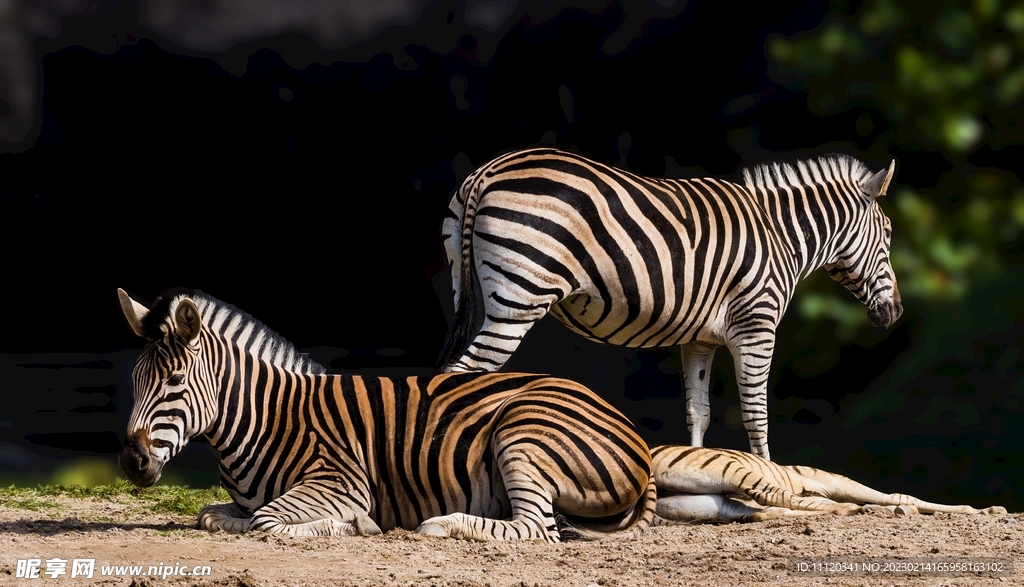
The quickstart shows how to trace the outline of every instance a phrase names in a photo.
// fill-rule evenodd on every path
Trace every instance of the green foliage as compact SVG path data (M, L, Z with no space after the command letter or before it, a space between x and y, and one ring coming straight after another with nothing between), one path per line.
M157 498L150 508L153 512L164 512L192 516L196 516L202 508L213 503L232 501L224 489L220 487L214 487L207 489L189 489L185 487L160 487L165 491L153 496Z
M841 2L817 29L789 38L779 36L770 39L767 48L772 64L771 75L786 86L808 92L808 107L824 116L861 104L877 110L894 123L890 142L914 143L955 155L967 154L987 139L996 147L1017 142L1013 109L1024 95L1024 2L975 1L973 8L958 8L947 3L915 3L909 10L890 0L869 1L854 16L843 15Z
M34 495L16 491L12 488L0 488L0 506L18 509L25 509L33 511L38 511L45 508L58 508L57 504L41 499Z
M37 511L42 508L59 508L58 504L46 498L58 497L109 500L125 503L135 502L153 512L196 516L203 507L215 503L232 501L226 491L220 487L214 487L207 489L194 489L178 486L158 486L140 489L135 487L123 479L119 479L110 484L91 487L80 486L42 485L32 488L11 486L0 489L0 505L10 507Z
M1024 233L1024 189L1014 170L970 165L966 157L985 146L991 152L1020 143L1020 124L1024 123L1024 1L978 0L971 3L921 2L903 5L892 0L869 0L851 14L844 2L837 2L817 28L790 37L772 36L766 44L771 78L792 90L806 92L808 109L823 117L858 108L866 110L854 122L850 135L870 140L869 153L883 161L891 147L936 153L946 159L949 168L935 186L901 186L899 169L890 196L881 203L893 220L894 230L891 257L903 298L939 305L963 301L973 283L996 275L1006 267L1008 250ZM822 294L812 294L797 307L804 318L830 318L848 330L862 327L864 320L852 301L826 302Z
M65 486L80 486L89 487L101 485L108 485L116 482L119 477L116 465L111 459L87 458L65 463L55 469L51 475L51 484Z

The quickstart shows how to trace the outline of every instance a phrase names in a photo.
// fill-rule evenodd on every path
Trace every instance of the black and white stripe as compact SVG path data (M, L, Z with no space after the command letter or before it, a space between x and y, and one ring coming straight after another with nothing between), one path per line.
M655 495L649 450L624 416L581 385L540 375L479 373L397 378L330 375L260 323L235 308L197 292L169 295L149 310L119 290L123 312L135 331L149 340L133 372L135 403L120 461L129 479L141 487L155 483L164 464L194 437L206 438L219 454L222 481L235 503L207 507L199 516L199 527L232 531L261 530L302 535L333 534L372 534L400 526L429 534L481 540L538 538L557 543L567 530L584 538L644 531L654 517Z
M456 318L440 362L447 371L495 371L505 364L531 326L549 312L574 331L594 341L636 348L681 346L691 445L700 446L710 418L707 376L716 347L727 345L735 360L743 416L752 452L768 459L766 389L777 326L800 279L821 266L868 307L869 320L876 326L890 326L903 311L889 257L890 223L875 200L886 191L896 163L876 174L856 159L838 154L789 164L760 165L743 171L743 183L714 178L667 180L642 177L559 150L542 148L508 153L478 168L453 196L442 230L455 293ZM477 329L477 314L482 308L483 324Z

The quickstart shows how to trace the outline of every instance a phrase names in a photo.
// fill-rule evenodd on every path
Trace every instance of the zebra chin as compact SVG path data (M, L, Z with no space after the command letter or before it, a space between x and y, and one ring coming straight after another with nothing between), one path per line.
M118 458L118 463L128 480L137 487L149 487L155 484L161 477L163 463L149 454L148 447L148 442L140 442L140 439L133 435L126 438Z
M891 300L886 300L873 305L868 312L868 319L870 324L875 327L882 327L887 328L897 321L904 311L902 305L899 301Z

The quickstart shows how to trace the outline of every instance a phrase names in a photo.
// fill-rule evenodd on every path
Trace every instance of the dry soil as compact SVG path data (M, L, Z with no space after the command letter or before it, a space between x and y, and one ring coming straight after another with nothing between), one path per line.
M883 513L842 518L826 515L741 524L656 527L640 539L548 544L532 543L479 543L419 536L403 530L368 538L293 538L256 534L234 535L194 531L192 517L151 513L128 501L50 498L58 507L35 511L0 507L0 584L51 585L147 585L276 586L281 585L592 586L616 587L656 585L1001 585L1024 584L1024 516L1015 514L1001 516L927 515L896 517ZM45 572L47 559L95 559L93 579L68 575L19 580L18 559L40 559ZM210 566L210 576L146 576L150 565L192 570L195 566ZM142 565L140 574L102 577L102 566ZM956 564L994 563L987 571L957 572Z

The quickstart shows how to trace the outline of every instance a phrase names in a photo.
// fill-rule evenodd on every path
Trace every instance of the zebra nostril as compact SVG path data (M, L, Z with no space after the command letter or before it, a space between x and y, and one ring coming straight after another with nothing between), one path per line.
M122 449L119 458L119 463L124 470L132 469L136 471L142 471L148 469L152 462L148 453L136 439L130 437L124 441Z

